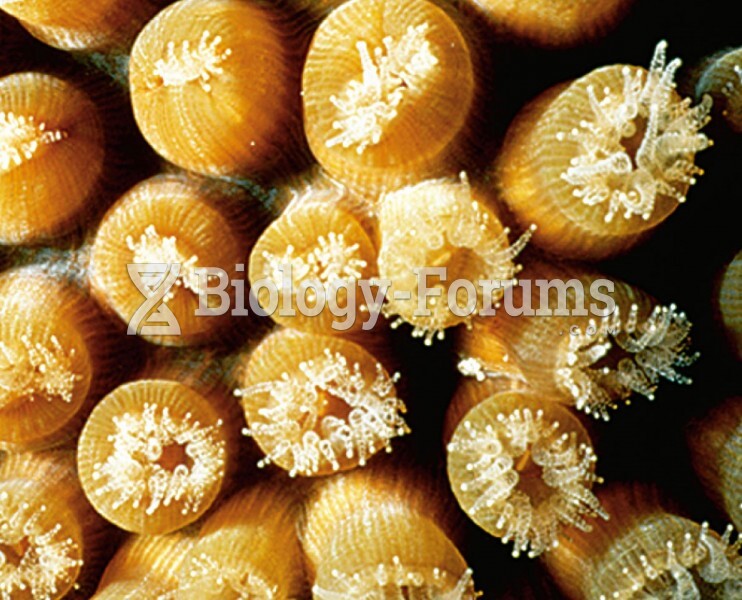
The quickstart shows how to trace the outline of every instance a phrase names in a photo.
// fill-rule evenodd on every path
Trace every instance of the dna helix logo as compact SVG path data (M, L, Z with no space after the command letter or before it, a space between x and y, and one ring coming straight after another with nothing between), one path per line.
M141 306L137 309L128 324L127 335L142 335L149 336L172 335L181 335L180 325L175 315L166 303L171 296L171 290L176 283L180 274L181 267L180 263L134 263L127 265L129 277L145 299Z

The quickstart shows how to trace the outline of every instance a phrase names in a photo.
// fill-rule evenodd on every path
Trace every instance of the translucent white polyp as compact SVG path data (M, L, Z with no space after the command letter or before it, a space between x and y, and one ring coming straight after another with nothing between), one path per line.
M30 593L30 597L36 600L41 600L57 596L61 589L67 588L82 563L80 556L82 551L77 542L70 537L70 531L61 523L49 524L45 514L49 510L45 504L32 505L19 498L14 498L14 491L2 490L0 494L0 598L6 600ZM3 545L7 547L18 546L24 548L18 559L17 565L9 561L2 549Z
M615 541L608 552L596 558L590 557L586 566L590 571L590 596L606 600L625 600L643 598L665 598L673 600L700 600L711 597L726 600L736 600L742 592L742 558L739 554L740 539L732 543L733 530L730 526L721 538L710 532L707 522L701 525L672 515L658 514L646 518Z
M302 361L298 366L298 373L291 376L286 372L280 380L259 383L244 389L237 390L236 394L250 402L252 398L268 397L267 405L257 411L262 420L251 422L245 433L272 445L258 466L264 466L272 462L288 460L290 475L314 475L326 464L334 470L340 470L342 459L357 459L361 466L380 448L390 449L391 439L409 431L401 415L405 410L404 404L396 396L394 385L396 378L388 376L379 362L375 366L375 378L369 384L359 363L350 363L343 354L327 350L312 360ZM323 393L343 401L350 409L346 418L320 413L322 406L320 397Z
M562 178L574 187L573 194L587 205L607 204L604 220L610 223L618 212L628 219L636 215L649 220L659 196L669 196L683 203L687 186L695 182L694 176L703 172L694 165L694 154L710 146L709 138L699 130L708 122L712 102L710 96L705 96L700 104L691 108L689 99L681 100L675 92L674 75L682 62L677 58L666 64L666 42L662 41L657 46L648 72L624 66L622 73L624 81L623 90L597 90L589 85L586 91L593 114L569 132L559 132L556 140L576 142L579 149L570 166L562 174ZM626 148L622 142L638 134L642 137L636 152Z
M339 132L325 142L328 148L338 145L348 148L355 146L357 154L363 154L367 147L378 144L381 140L387 127L397 116L399 107L407 97L423 89L428 74L437 66L438 60L432 52L426 35L429 25L425 23L416 27L412 26L396 41L390 35L383 39L384 48L375 48L372 56L365 41L360 41L356 44L362 67L362 80L350 80L341 96L331 96L330 100L337 110L339 118L333 122L333 128Z
M504 294L502 286L490 292L492 298L485 298L480 280L511 283L519 269L513 260L525 248L534 230L528 230L511 244L509 240L509 229L501 227L495 215L482 203L476 201L466 173L461 172L459 180L435 179L382 195L379 222L382 238L378 259L380 278L392 281L381 312L388 317L397 317L392 323L393 329L405 322L413 326L412 337L422 337L428 346L434 338L442 339L446 328L462 323L470 323L483 307L488 307ZM457 279L468 279L477 296L468 315L454 313L447 295L448 287ZM446 268L446 283L438 285L435 275L425 282L431 287L441 287L439 297L432 295L424 300L418 295L419 283L424 275L422 269ZM465 265L455 270L449 266L458 257L465 256ZM396 298L398 292L410 292L410 297L403 294ZM420 302L426 311L417 311Z
M617 305L612 314L597 321L591 320L586 328L569 336L568 347L563 360L557 367L556 376L558 385L573 398L577 408L598 417L608 420L608 409L616 407L618 401L629 399L632 393L639 393L652 400L659 381L663 378L679 384L690 384L691 380L678 371L678 367L685 367L695 361L699 354L689 352L691 324L683 312L678 312L675 305L655 307L650 315L643 321L639 322L637 305L632 305L624 316ZM620 359L615 367L594 368L595 364L610 353L614 346L628 356Z
M147 515L152 515L162 506L166 507L175 502L182 503L181 514L197 513L201 508L205 492L221 479L225 464L225 443L220 433L223 424L220 419L213 425L204 425L193 419L190 413L181 418L174 418L167 406L162 407L154 403L146 403L140 413L127 412L114 418L115 432L109 437L113 447L104 462L94 464L93 480L102 482L94 491L95 496L116 495L111 508L117 509L126 504L135 509L142 507ZM179 464L171 470L158 463L164 448L174 444L181 446L191 465Z
M607 516L589 487L597 478L592 472L596 456L588 445L578 442L575 432L560 432L560 423L546 419L541 409L534 412L529 408L517 409L507 414L495 414L496 409L494 400L487 400L467 413L448 446L449 473L455 495L468 515L485 530L502 538L503 542L514 541L513 555L518 556L525 550L532 557L541 554L557 544L563 526L572 525L588 532L591 528L584 516ZM515 466L524 455L540 469L540 497L536 500L518 486L522 477Z

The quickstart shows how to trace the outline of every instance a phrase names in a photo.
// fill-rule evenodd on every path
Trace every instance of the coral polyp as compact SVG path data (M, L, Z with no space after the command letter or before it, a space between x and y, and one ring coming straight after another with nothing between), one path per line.
M412 336L423 338L427 346L435 339L442 339L446 329L461 324L469 324L473 317L497 303L504 293L504 286L511 285L520 267L513 261L530 239L532 231L528 231L511 244L509 240L509 229L503 227L495 214L471 187L466 174L462 173L459 181L443 180L426 181L382 195L379 208L379 233L381 241L378 259L379 277L390 282L382 312L393 320L392 328L408 322L413 327ZM431 289L424 298L419 295L421 281ZM487 289L484 282L493 282L493 286ZM455 287L463 281L469 286Z
M173 285L176 289L180 287L190 291L199 296L204 292L199 281L198 268L198 255L187 257L179 250L176 236L163 236L158 233L155 224L150 224L144 230L137 241L131 234L126 237L127 248L133 252L133 262L141 264L158 264L179 265L178 275ZM173 298L175 292L171 289L162 297L165 302Z
M274 463L288 471L290 475L320 475L365 465L369 458L381 450L391 451L391 440L409 432L402 415L406 410L404 403L397 397L394 384L398 376L390 376L380 362L355 343L339 339L284 330L267 337L254 352L248 363L237 394L241 399L248 425L246 433L255 439L266 454L259 466Z
M82 0L71 0L61 3L50 0L1 0L0 9L17 18L30 33L43 42L63 50L74 51L111 51L126 52L137 32L156 11L159 0L101 0L93 5Z
M712 57L704 66L696 84L696 95L701 96L709 93L714 99L716 110L732 130L737 133L742 133L742 48L737 48Z
M82 564L82 548L75 540L69 537L70 530L54 520L55 516L46 503L33 506L26 502L19 503L3 489L0 493L0 578L0 595L4 598L12 598L26 589L32 598L60 597L71 585Z
M476 378L497 377L503 372L502 365L492 365L487 356L493 346L501 349L522 375L523 380L536 391L558 399L598 418L609 420L610 411L622 403L629 403L635 393L653 400L660 381L665 380L686 386L693 381L681 371L695 362L699 354L691 350L690 321L675 305L664 306L638 288L615 279L608 279L572 266L559 266L535 260L528 266L512 295L504 301L505 314L475 320L472 331L463 332L459 341L462 373Z
M139 34L132 50L129 73L132 101L135 118L145 138L161 156L183 168L208 175L263 175L286 155L293 155L295 121L290 109L295 106L294 94L298 94L298 72L292 72L292 40L284 30L278 10L260 3L235 0L182 0L165 7Z
M469 568L446 531L449 520L441 508L436 490L426 482L388 464L339 475L319 482L305 504L305 515L302 521L302 539L310 570L313 597L319 600L332 600L342 598L396 599L409 598L419 600L430 598L473 600L478 597Z
M119 387L101 401L91 415L81 435L78 451L80 475L86 494L98 511L124 529L142 533L166 533L194 521L209 507L221 489L227 469L230 438L227 425L219 415L218 404L214 406L202 395L185 385L172 381L151 379L134 382Z
M49 346L38 343L32 343L28 335L23 335L20 339L20 344L15 350L0 341L0 371L10 372L9 381L0 383L0 389L6 393L17 392L24 396L31 396L37 392L51 399L57 398L69 404L73 401L73 393L76 383L82 379L82 375L74 371L73 362L76 352L74 348L63 348L57 337L53 335L49 338ZM5 396L3 405L9 400Z
M126 413L114 418L115 432L111 435L113 443L113 454L109 455L105 462L94 465L93 478L106 483L95 492L98 497L113 492L117 497L111 505L114 510L127 503L136 509L143 507L146 515L151 516L161 506L168 506L174 501L181 501L183 505L181 512L185 514L199 510L205 488L213 483L224 462L224 443L216 440L214 434L222 424L219 420L213 426L201 427L187 413L183 420L175 422L166 406L158 413L158 405L145 404L141 415ZM171 469L166 465L168 449L174 452L181 450L192 460L192 469L183 462ZM143 466L137 457L141 455L151 462L150 472L145 478L141 477ZM146 492L150 493L149 502L143 502Z
M632 4L632 0L596 0L588 3L574 2L569 0L483 0L469 0L475 9L482 12L498 34L517 38L543 47L557 47L574 46L603 36L618 23Z
M144 598L148 600L162 600L173 598L177 588L177 577L180 566L195 540L193 533L185 531L161 536L147 535L132 535L120 547L105 569L93 598L95 600L119 600L123 598Z
M178 577L177 597L185 600L211 598L261 598L280 600L298 597L303 587L304 577L296 525L298 505L291 496L274 484L262 484L240 491L205 521L192 548L184 558ZM283 557L279 562L274 558L279 554Z
M66 597L75 597L79 588L89 586L91 569L98 561L96 554L101 551L102 521L94 513L84 497L74 470L74 455L66 450L33 454L14 454L0 457L0 599L9 600L20 598L34 600L54 600Z
M213 36L206 29L197 43L193 48L189 40L184 40L178 48L175 42L168 42L165 58L158 59L155 63L153 88L157 85L178 87L193 82L198 82L204 92L208 93L212 91L210 80L224 74L224 69L221 65L232 55L232 49L222 47L223 39L220 35Z
M545 562L549 570L568 597L602 600L628 600L651 597L681 599L721 598L730 600L738 597L742 584L742 559L739 554L742 540L733 538L734 533L731 525L721 536L712 531L707 523L698 523L664 509L655 492L647 488L625 485L612 487L599 496L611 513L611 520L596 524L595 531L588 534L577 532L546 557Z
M310 332L328 334L359 332L366 319L367 307L361 284L376 276L376 250L360 218L356 216L345 191L339 187L324 189L317 187L295 197L285 212L265 230L255 245L250 257L249 276L255 294L261 306L276 322L286 326Z
M737 529L742 528L742 474L739 468L739 457L742 452L742 397L733 397L727 399L715 407L688 428L687 439L694 471L703 485L704 492L712 499L719 508L727 514Z
M7 172L13 167L18 167L24 162L33 159L36 154L43 149L43 145L52 144L58 142L67 137L67 132L58 129L54 130L48 129L45 122L37 123L33 115L26 116L22 115L18 116L11 112L0 112L0 171Z
M641 527L641 532L651 540L642 547L646 553L641 552L636 556L621 549L617 550L622 556L611 563L611 571L620 571L625 578L620 588L599 595L600 600L615 598L622 600L651 595L678 598L700 598L707 597L734 598L742 587L742 562L739 556L740 540L733 541L733 527L727 528L721 537L711 534L707 523L699 524L675 518L677 522L668 516L658 522L645 522ZM637 542L627 539L633 534L627 534L627 538L619 538L615 543L618 548L625 544L632 546ZM658 537L652 537L653 530Z
M535 244L566 257L597 259L621 253L633 246L669 216L685 199L689 188L703 171L695 165L695 155L712 144L701 129L708 123L712 100L706 95L697 106L691 107L690 99L682 99L675 90L675 74L681 63L679 59L666 61L667 42L657 44L649 70L622 65L599 68L574 81L548 90L524 109L511 126L497 165L498 182L505 201L522 224L535 223L539 228L534 237Z
M128 325L131 334L139 334L153 343L178 346L199 344L213 339L226 328L230 314L228 310L203 318L202 308L207 311L221 305L218 295L205 296L206 288L219 283L210 268L222 269L232 281L244 279L244 264L249 240L247 219L242 210L242 201L248 198L229 185L222 185L180 175L161 175L141 182L121 197L104 216L93 243L91 253L90 280L94 296ZM159 319L163 304L170 313L171 319ZM236 292L232 286L227 293L232 301Z
M695 184L695 176L703 172L689 157L708 147L710 142L700 130L709 120L711 98L707 95L698 106L690 109L690 98L678 103L674 95L674 75L682 62L677 58L666 64L666 42L661 42L656 49L648 73L626 67L622 67L623 89L619 95L605 87L603 98L599 100L594 85L588 85L586 89L593 115L581 122L578 129L556 134L558 140L568 140L579 145L579 152L561 177L573 187L573 195L589 206L606 203L605 222L611 222L617 213L628 219L636 215L647 221L654 210L656 199L659 195L672 197L682 204L686 198L683 186ZM638 135L640 139L636 148L630 139Z
M451 416L457 418L457 403L472 403L471 395L479 396L478 403L461 417L447 446L448 472L454 494L465 512L482 528L506 542L513 542L513 556L517 557L524 551L531 557L537 556L557 546L561 537L568 535L570 526L590 532L592 517L609 518L591 490L593 483L602 480L594 474L594 465L597 459L585 430L569 412L551 399L542 399L528 392L501 392L490 395L476 384L464 384L452 403Z
M65 440L78 432L87 413L112 378L114 351L111 329L96 309L95 305L73 281L52 275L37 267L10 270L0 275L0 448L18 451L46 447Z
M50 240L71 229L89 207L103 174L105 147L105 130L102 115L87 93L70 81L41 72L21 72L0 78L0 244L24 244Z
M617 403L629 399L635 392L653 401L659 381L663 379L683 385L692 384L692 379L680 372L678 368L687 367L698 359L698 354L689 351L691 325L684 313L678 311L676 306L655 306L645 320L638 321L639 306L633 303L628 310L628 315L623 316L619 307L609 316L596 321L591 319L584 330L576 331L570 336L566 353L557 366L556 376L559 386L573 397L576 408L607 418L607 409L616 407ZM626 356L619 359L615 367L600 366L601 361L612 351Z
M417 26L409 26L404 34L397 40L389 36L383 38L383 48L375 48L372 56L365 41L360 41L356 44L362 67L362 80L350 80L342 94L330 96L330 101L338 111L338 120L333 123L333 128L339 131L325 142L328 149L339 144L346 148L353 148L360 156L370 146L378 144L398 114L398 109L408 96L423 91L432 69L440 63L431 50L430 42L425 37L430 25L424 23Z
M466 125L476 92L470 50L457 24L444 9L426 0L403 2L383 0L352 0L335 9L321 24L313 40L304 69L302 84L306 135L315 157L329 173L347 185L373 198L381 191L411 184L426 178L445 175L458 160L456 153L466 135Z

